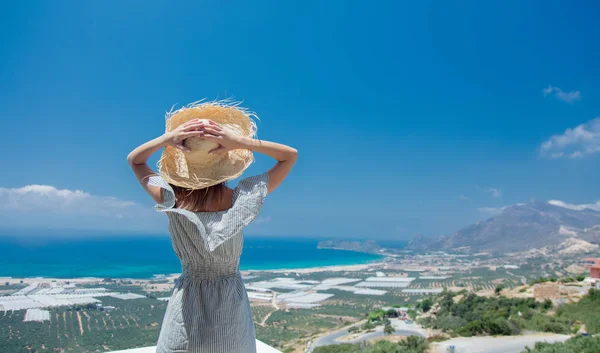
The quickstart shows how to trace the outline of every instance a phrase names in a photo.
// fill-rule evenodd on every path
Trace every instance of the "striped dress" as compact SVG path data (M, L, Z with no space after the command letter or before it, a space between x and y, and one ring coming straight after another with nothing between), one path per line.
M267 193L268 177L265 173L260 175L243 179L234 190L232 208L218 212L194 212L175 208L175 197L171 186L158 176L150 177L149 184L162 188L163 203L156 205L156 210L167 213L169 220L169 230L174 250L182 264L182 274L177 280L167 308L157 344L156 353L256 353L255 331L249 301L239 269L239 263L243 242L243 228L252 222L260 211Z

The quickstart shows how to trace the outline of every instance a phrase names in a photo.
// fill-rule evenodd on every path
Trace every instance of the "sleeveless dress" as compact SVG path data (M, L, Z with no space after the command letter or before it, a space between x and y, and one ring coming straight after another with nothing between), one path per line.
M182 274L177 280L165 314L157 344L156 353L256 353L255 331L248 296L239 269L239 263L243 242L243 228L252 222L260 212L267 193L268 175L265 173L241 180L233 192L233 200L231 209L218 212L194 212L175 208L175 195L170 185L158 176L151 176L148 183L162 188L163 203L155 206L157 211L167 213L169 220L169 230L173 247L182 264Z

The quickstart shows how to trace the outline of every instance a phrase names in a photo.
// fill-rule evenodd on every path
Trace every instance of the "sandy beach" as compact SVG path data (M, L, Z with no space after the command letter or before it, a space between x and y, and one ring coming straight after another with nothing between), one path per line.
M44 283L53 282L64 284L66 282L81 284L92 283L96 283L103 280L103 278L92 277L74 278L68 278L70 279L62 278L38 277L28 277L24 278L12 277L0 277L0 283L18 284L22 283L23 284Z
M337 265L303 268L274 269L266 270L246 270L240 271L244 274L247 274L259 272L284 273L292 272L301 273L312 273L316 272L337 271L360 271L372 269L376 268L380 268L385 264L382 262L375 262L371 263L360 264L350 265Z
M370 263L349 265L337 265L302 268L272 269L262 270L264 269L252 270L241 270L242 275L249 275L255 273L265 272L276 273L288 273L292 272L297 273L308 274L317 272L336 271L361 271L378 269L385 265L382 261ZM0 283L18 284L20 283L29 285L35 283L46 283L55 282L59 284L64 284L67 282L78 284L86 284L102 282L105 278L95 277L65 278L39 277L28 277L24 278L14 277L0 277ZM148 283L156 279L149 279L129 278L125 277L123 278L114 278L112 279L127 280L137 284ZM164 274L163 279L173 282L181 273Z

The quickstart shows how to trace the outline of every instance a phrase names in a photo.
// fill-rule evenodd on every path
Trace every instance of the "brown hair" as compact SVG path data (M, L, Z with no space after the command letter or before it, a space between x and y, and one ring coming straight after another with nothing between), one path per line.
M203 212L212 211L216 204L217 207L221 206L224 200L226 193L227 187L225 182L201 189L190 189L170 184L174 191L176 202L176 207L194 212Z

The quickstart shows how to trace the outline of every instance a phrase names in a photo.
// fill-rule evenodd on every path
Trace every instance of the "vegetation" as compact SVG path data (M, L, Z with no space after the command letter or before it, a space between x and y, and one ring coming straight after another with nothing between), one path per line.
M426 297L426 298L421 301L421 302L417 304L417 308L421 310L423 313L427 313L430 310L434 303L432 297Z
M540 283L555 282L570 283L577 282L581 282L587 277L583 274L581 274L574 277L567 277L560 279L555 278L557 277L540 277L529 282L530 285L534 285Z
M527 299L521 299L500 297L486 298L471 294L464 297L458 302L454 302L454 294L445 291L438 299L439 310L435 316L422 319L419 322L425 326L464 336L487 335L510 335L519 334L523 329L536 331L560 333L569 333L573 319L566 317L545 315L545 311L552 307L551 300L540 304L531 298Z
M315 315L317 311L309 309L296 309L291 311L278 310L274 311L265 322L266 326L255 325L256 333L258 339L274 347L282 348L287 341L307 336L333 328L337 327L343 324L337 317Z
M386 315L386 311L382 310L383 309L378 309L368 314L368 319L370 322L379 321L383 319Z
M591 333L600 333L600 302L596 302L596 292L577 303L562 305L554 314L551 300L540 303L527 299L508 299L501 296L504 290L492 298L482 298L472 295L466 290L459 292L463 298L455 304L456 296L445 292L441 296L405 295L398 289L391 289L383 296L365 296L346 291L331 289L326 292L336 294L332 299L322 302L320 307L312 309L279 310L269 305L252 306L257 338L285 352L303 345L321 332L354 323L347 331L371 330L382 324L385 334L394 334L388 318L397 317L396 310L373 309L387 306L411 308L407 314L414 321L420 313L433 313L431 318L420 320L427 326L444 329L451 336L444 334L438 338L460 335L512 334L525 330L571 333L584 326ZM107 351L155 345L166 304L150 297L145 299L125 300L109 297L102 297L103 304L117 307L112 311L98 311L94 305L51 309L51 322L23 322L25 311L0 312L0 352L31 353L55 352L61 347L65 353L81 352L86 353ZM493 292L501 278L505 279L500 286L511 288L520 283L519 278L501 269L494 271L484 268L477 268L467 274L462 273L434 283L438 288L462 285L469 290L485 289ZM420 352L416 336L405 344L387 342L363 345L346 344L319 348L316 353L329 352L411 353ZM107 278L102 286L112 291L146 294L140 286L118 279ZM312 280L333 277L365 277L359 272L348 273L331 271L298 275L298 279ZM27 284L0 285L5 292L18 290ZM432 286L432 281L417 280L412 283L417 288ZM555 279L564 283L583 280L584 276ZM259 278L266 280L282 275L266 273ZM167 297L170 293L152 292L151 297ZM365 319L368 323L361 325L355 322ZM536 272L534 276L545 276L544 272ZM544 277L543 282L552 281Z
M585 336L587 337L578 336L577 337L570 339L563 343L555 343L537 342L533 348L528 348L522 353L595 353L600 352L600 337Z
M360 326L361 330L365 330L367 331L375 329L376 325L374 325L371 321L367 321L362 325Z
M588 333L592 334L596 334L600 333L600 290L596 289L590 289L589 293L576 303L567 304L560 307L556 313L556 317L575 322L580 322L584 324Z
M413 321L416 320L416 319L418 315L416 311L414 310L409 310L408 313L408 315Z
M386 341L380 341L374 344L370 344L365 342L357 344L351 344L347 343L341 344L323 346L315 348L314 353L423 353L427 352L428 344L426 340L420 337L414 336L409 336L405 341L401 341L397 343Z
M390 309L386 311L386 315L390 317L394 317L398 316L398 314L396 310L394 309Z
M155 345L166 307L166 303L148 299L139 299L125 301L113 298L103 298L103 304L108 305L108 301L118 301L122 304L113 311L99 311L92 305L82 305L50 309L50 321L40 322L23 322L26 310L4 312L6 314L0 316L0 352L23 353L34 353L55 352L61 350L65 352L99 352Z

